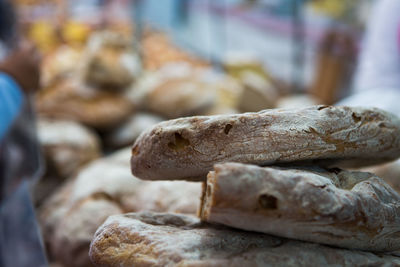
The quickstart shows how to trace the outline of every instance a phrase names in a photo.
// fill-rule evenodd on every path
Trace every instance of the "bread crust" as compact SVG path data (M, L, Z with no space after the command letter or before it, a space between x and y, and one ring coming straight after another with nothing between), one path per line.
M256 113L249 113L233 115L201 116L177 119L159 123L141 135L135 143L132 150L131 166L132 172L136 177L148 180L166 180L177 179L204 181L215 163L230 162L237 162L261 165L305 161L314 161L321 165L332 166L353 167L369 165L393 160L400 156L400 119L384 111L374 108L359 108L324 106L314 106L301 109L285 109L267 110Z
M199 267L206 266L297 266L395 266L400 264L400 258L388 255L377 255L373 253L342 249L299 241L289 240L260 233L246 232L226 227L200 223L197 218L190 216L144 212L111 216L97 231L92 242L89 255L95 266L133 266L137 267L150 266L195 266Z
M39 114L45 117L66 120L71 120L83 123L85 125L102 130L115 127L128 119L133 113L135 109L134 105L127 97L124 93L117 94L112 92L99 90L82 82L76 78L68 78L59 82L54 85L39 92L36 98L36 104Z
M47 245L49 258L58 261L66 266L83 267L91 266L88 254L90 242L96 230L105 220L108 216L120 213L145 210L177 212L195 214L200 203L199 199L201 194L201 184L182 181L178 182L162 181L152 182L140 180L131 176L129 169L130 148L126 148L118 151L106 157L97 160L84 167L76 176L71 179L44 204L39 211L40 224L44 235L44 240Z
M200 216L204 221L222 224L242 229L267 233L289 238L347 248L374 251L392 251L400 249L400 195L380 178L371 173L346 171L338 169L329 170L315 169L295 169L271 167L264 167L235 163L227 163L214 166L215 170L209 174L206 186L203 192Z

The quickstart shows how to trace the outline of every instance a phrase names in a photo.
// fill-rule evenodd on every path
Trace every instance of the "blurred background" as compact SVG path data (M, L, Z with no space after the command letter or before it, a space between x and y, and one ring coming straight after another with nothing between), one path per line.
M28 39L35 43L42 54L40 88L33 99L37 117L37 134L44 160L44 173L33 185L33 201L37 214L46 251L46 257L52 266L91 266L88 256L89 244L97 227L111 214L148 210L195 213L198 204L192 196L201 190L199 185L182 184L179 190L169 182L147 183L131 176L129 164L130 148L138 136L149 127L164 120L196 115L211 115L256 112L264 109L302 107L318 104L335 104L353 94L357 66L364 44L364 37L376 0L131 0L88 0L84 1L64 0L14 0L18 21L16 32L10 39ZM0 58L6 56L16 42L11 41L0 48ZM356 104L367 105L369 101L360 100ZM400 173L400 163L393 173Z
M132 40L134 52L141 56L143 70L150 71L158 69L167 63L176 62L187 62L191 65L207 65L215 71L233 76L240 81L243 71L258 69L259 75L274 83L280 95L299 93L305 93L315 97L318 102L331 104L345 96L349 88L362 36L373 1L317 0L264 0L254 1L224 0L218 1L196 0L175 0L97 1L17 1L19 17L22 22L22 30L28 37L36 42L46 56L52 57L62 45L79 50L83 48L94 33L105 29L122 34Z

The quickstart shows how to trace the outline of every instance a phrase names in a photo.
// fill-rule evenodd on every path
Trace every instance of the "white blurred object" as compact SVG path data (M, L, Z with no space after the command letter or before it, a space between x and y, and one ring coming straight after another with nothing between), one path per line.
M278 100L277 105L276 103L276 108L301 108L309 106L317 105L321 103L321 101L310 95L304 94L301 94L297 95L292 95L284 97Z
M7 50L5 46L1 41L0 44L0 62L4 59L7 53Z
M399 103L400 99L400 85L399 88L379 88L357 92L350 96L337 103L337 105L357 106L376 107L383 109L399 116L400 116L400 107ZM398 75L400 76L400 71Z
M397 103L400 99L400 1L396 0L381 0L376 2L375 8L373 10L369 23L365 41L360 61L355 78L353 94L338 104L372 106L379 107L400 115L400 108Z
M160 117L153 114L145 113L137 113L128 120L118 127L111 132L109 136L107 136L107 140L110 145L114 147L121 147L131 145L143 131L154 125L164 120Z

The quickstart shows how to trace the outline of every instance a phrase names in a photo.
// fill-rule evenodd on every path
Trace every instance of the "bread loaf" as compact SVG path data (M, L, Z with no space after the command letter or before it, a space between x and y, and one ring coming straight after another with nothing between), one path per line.
M46 88L38 93L36 102L39 114L51 118L70 120L77 121L94 128L105 129L114 127L125 121L134 112L134 104L122 93L118 94L107 91L101 91L88 85L78 79L70 78L62 81L51 87Z
M195 217L182 215L153 213L145 213L118 215L109 217L106 221L97 231L91 244L90 257L95 266L133 266L137 267L150 266L197 266L230 266L234 267L251 266L297 266L384 266L395 266L400 265L400 258L395 256L350 250L336 248L305 242L289 240L259 233L241 231L222 226L218 226L202 223Z
M136 177L149 180L172 179L205 180L207 172L211 170L214 164L228 161L263 165L292 162L318 161L318 164L329 166L363 166L393 160L400 156L400 119L384 111L377 109L325 106L314 106L308 108L267 110L256 113L248 113L235 115L201 116L166 121L158 124L141 135L136 141L132 150L131 166L132 172Z
M203 70L194 68L188 64L180 63L168 64L156 72L148 73L141 78L136 85L132 93L131 97L136 103L136 105L152 113L155 113L163 117L171 119L185 116L189 116L203 114L215 104L216 96L216 91L215 84L207 81L204 76L207 73Z
M82 169L77 176L69 180L67 184L52 196L48 202L41 207L39 215L45 242L49 250L49 258L57 261L67 266L84 267L90 266L88 254L90 242L96 230L104 221L110 215L126 212L149 210L165 212L178 212L195 214L200 202L201 190L201 184L182 181L178 182L163 181L151 182L141 180L132 177L129 168L130 147L114 153L104 158L94 161Z
M90 129L74 121L63 121L40 118L38 122L38 137L45 156L46 156L47 166L48 169L54 170L54 175L58 176L64 179L69 177L74 174L84 165L100 156L100 140L96 133Z
M315 168L306 170L269 167L261 167L236 163L227 163L214 166L215 170L208 175L207 184L203 191L202 204L199 212L202 219L208 222L219 223L242 229L267 233L289 238L353 249L376 251L393 251L400 248L400 195L381 179L371 173L343 171L339 169L325 170Z
M99 88L116 91L125 89L133 82L134 82L140 71L139 59L135 52L132 49L132 44L131 40L122 34L110 31L103 31L92 35L88 42L86 49L81 60L81 74L85 82L92 84Z

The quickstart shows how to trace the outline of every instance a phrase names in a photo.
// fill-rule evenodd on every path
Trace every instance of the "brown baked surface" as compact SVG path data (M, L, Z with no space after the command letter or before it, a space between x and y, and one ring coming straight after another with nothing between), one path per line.
M95 160L80 170L78 174L71 179L48 199L38 212L39 220L48 250L49 259L55 259L65 266L82 267L91 266L88 254L90 243L96 230L105 220L108 216L128 212L147 210L163 212L174 212L195 214L200 203L201 189L201 183L181 181L177 182L165 181L159 181L153 182L140 180L132 176L129 169L130 147L118 151L106 157Z
M134 107L124 94L117 94L106 91L101 91L96 88L93 88L83 83L77 79L66 79L51 87L47 88L39 92L37 96L36 103L39 114L46 117L58 119L64 119L77 121L89 126L97 128L106 129L118 125L126 120L134 112Z
M172 179L199 180L205 180L207 174L212 168L214 164L228 161L264 165L293 162L312 161L316 162L320 165L353 167L370 165L393 160L400 156L400 118L376 108L360 108L325 106L314 106L300 109L283 109L267 110L256 113L249 113L233 115L201 116L182 118L159 123L141 135L133 146L131 162L132 173L138 178L150 180L168 180Z
M218 226L202 223L195 217L182 215L145 212L111 216L97 231L91 244L90 257L95 266L133 266L137 267L148 266L297 266L392 266L400 265L400 258L395 256L335 248L321 245L298 241L294 241L263 234L241 231L222 226Z
M218 223L246 230L262 232L289 238L353 249L376 251L392 251L400 249L400 195L381 179L373 174L364 172L346 171L338 169L325 170L317 168L297 169L266 167L236 163L216 164L215 171L208 174L207 185L203 190L202 207L199 213L202 219L209 222Z

